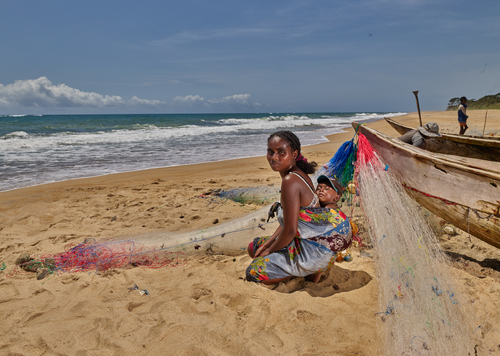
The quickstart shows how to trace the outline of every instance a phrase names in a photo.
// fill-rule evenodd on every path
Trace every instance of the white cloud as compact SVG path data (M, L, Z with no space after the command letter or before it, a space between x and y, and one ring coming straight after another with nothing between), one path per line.
M262 106L258 103L251 102L251 94L237 94L220 98L206 99L198 95L177 96L173 99L174 105L172 106L184 109L190 108L195 109L203 109L207 111L216 112L238 111L245 110L253 111L260 108Z
M93 92L85 92L78 89L72 88L64 84L53 84L47 77L41 77L37 79L23 80L16 81L12 84L4 85L0 84L0 106L5 107L24 107L53 108L90 107L99 108L138 105L149 105L156 106L163 103L157 100L149 100L141 99L135 96L129 100L125 100L119 96L113 96L105 95Z
M236 94L220 98L206 99L199 95L175 96L171 103L159 100L152 100L142 99L136 96L126 100L119 96L104 95L99 93L82 91L63 84L53 84L47 77L41 77L37 79L23 80L16 81L12 84L4 85L0 84L0 109L29 110L40 110L44 109L49 111L55 109L76 109L81 111L104 110L140 110L162 112L237 112L258 110L262 105L252 102L250 94Z
M188 95L183 97L179 96L174 97L174 103L188 104L189 105L202 103L204 102L204 98L199 96L200 95Z
M165 104L165 102L163 101L157 100L153 100L141 99L136 96L134 96L127 102L133 105L142 105L159 106Z
M231 104L231 103L235 104L239 104L248 105L251 103L249 102L251 95L249 94L235 94L237 95L227 96L220 99L213 99L208 102L216 104L220 103Z
M274 33L281 33L283 30L279 28L274 28L255 27L251 28L226 28L207 31L208 30L198 31L183 31L170 36L164 39L152 41L153 44L162 46L167 45L181 44L198 41L207 41L221 39L227 39L251 37L256 37L260 38L268 36Z

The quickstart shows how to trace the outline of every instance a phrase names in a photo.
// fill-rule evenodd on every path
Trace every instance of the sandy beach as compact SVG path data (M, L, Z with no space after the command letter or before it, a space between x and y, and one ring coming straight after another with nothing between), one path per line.
M163 266L131 265L98 270L53 273L38 281L35 274L16 268L15 261L24 252L36 260L61 253L90 239L97 241L137 241L146 244L149 236L155 236L160 250L162 234L176 234L201 231L220 226L231 226L231 222L264 208L269 202L254 202L246 204L220 199L208 194L218 189L226 190L254 187L279 187L280 179L263 157L259 157L107 175L94 178L78 179L14 190L0 193L0 308L1 326L0 355L358 355L385 355L384 346L377 332L382 323L378 314L376 266L370 254L371 246L361 209L354 209L353 219L358 225L364 246L352 247L353 261L336 264L317 285L298 277L271 288L245 281L245 270L251 261L243 249L254 237L272 234L273 225L258 221L261 226L251 230L236 248L228 249L209 240L172 249L163 258L169 262ZM443 249L449 253L452 268L465 287L464 302L470 306L478 323L476 355L500 355L500 250L462 232L450 237L442 231L442 221L437 217L429 215ZM329 142L303 148L304 157L321 165L328 162L341 144L353 137L354 131L350 129L344 133L328 136ZM489 110L484 128L486 112L481 109L469 113L470 134L500 135L500 110ZM459 133L456 112L422 112L422 122L436 121L444 133ZM395 138L399 134L382 120L366 124ZM418 113L412 113L395 119L410 126L418 126ZM350 216L350 206L343 211Z

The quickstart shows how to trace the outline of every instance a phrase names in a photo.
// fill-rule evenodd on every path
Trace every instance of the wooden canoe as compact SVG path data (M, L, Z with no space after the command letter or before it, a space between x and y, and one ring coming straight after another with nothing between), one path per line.
M473 158L495 161L500 161L500 138L496 137L482 137L461 135L449 134L442 134L442 137L428 138L426 140L426 149L432 152L455 155ZM411 130L416 129L397 122L389 118L384 118L396 131L402 135Z
M420 204L443 219L476 237L500 249L500 163L495 161L488 161L463 157L430 152L408 144L363 125L353 122L353 127L357 128L359 133L363 134L379 154L384 162L398 178L411 196Z

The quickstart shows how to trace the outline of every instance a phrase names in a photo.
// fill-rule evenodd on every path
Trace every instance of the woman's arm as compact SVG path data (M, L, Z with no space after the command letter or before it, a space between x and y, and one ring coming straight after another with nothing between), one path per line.
M263 252L267 254L277 251L288 245L296 235L298 226L298 222L301 198L301 189L303 184L301 180L293 175L288 175L283 178L281 189L281 204L283 209L284 219L284 223L282 228L276 238L272 243L270 247Z
M254 258L258 257L264 251L269 248L274 241L275 241L276 237L280 234L282 230L281 225L280 225L269 239L257 249L254 255Z

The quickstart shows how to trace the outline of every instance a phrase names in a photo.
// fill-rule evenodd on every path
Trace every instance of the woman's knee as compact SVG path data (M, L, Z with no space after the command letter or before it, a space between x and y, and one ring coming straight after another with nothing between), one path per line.
M247 281L259 283L260 281L257 277L255 272L252 267L252 265L249 265L246 270L246 279Z
M247 250L247 251L250 257L253 258L254 258L254 255L253 242L252 242L248 245Z

